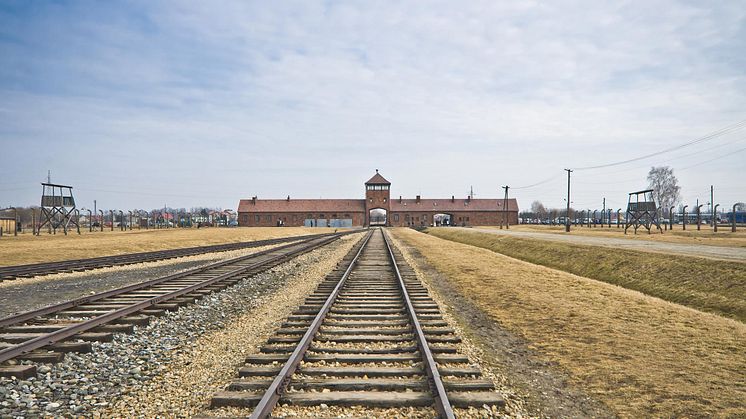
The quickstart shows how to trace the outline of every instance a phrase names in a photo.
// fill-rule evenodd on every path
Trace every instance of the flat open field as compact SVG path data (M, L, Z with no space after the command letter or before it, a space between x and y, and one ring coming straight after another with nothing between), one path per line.
M646 230L639 230L636 236L631 228L625 236L623 226L617 228L612 222L612 228L600 227L592 228L575 226L571 226L571 235L602 237L624 238L632 240L646 240L672 243L693 244L733 247L746 247L746 227L740 227L734 234L729 227L719 227L718 232L713 232L712 227L703 225L700 231L696 231L696 226L688 225L686 231L682 230L682 225L674 225L674 231L664 231L664 234L648 234ZM534 225L523 224L510 226L510 230L561 234L565 234L564 226ZM500 228L492 226L479 227L482 228Z
M125 231L109 231L64 235L63 234L34 236L30 234L23 234L16 237L6 236L0 239L0 266L27 264L140 252L237 242L250 241L283 237L334 232L333 228L277 227L258 228L225 228L157 229Z
M428 263L447 276L460 295L478 307L500 326L522 337L548 361L570 375L570 384L589 393L622 417L746 417L746 327L743 323L668 302L617 286L518 260L481 248L438 238L409 229L397 229L393 232L400 240L418 249ZM466 323L464 327L480 327Z
M634 290L675 303L737 319L746 322L746 263L716 260L677 255L661 255L657 253L623 249L565 243L484 232L473 229L447 228L433 228L426 230L429 234L445 239L483 248L528 262L537 264Z

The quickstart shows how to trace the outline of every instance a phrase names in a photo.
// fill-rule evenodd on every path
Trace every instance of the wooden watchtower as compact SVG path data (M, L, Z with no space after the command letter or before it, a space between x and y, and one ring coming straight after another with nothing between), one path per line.
M656 226L662 235L663 232L660 226L657 208L653 196L653 189L650 189L641 191L629 193L628 205L626 215L624 234L626 234L629 227L633 225L635 234L640 226L644 226L650 235L652 226Z
M77 228L78 233L80 233L78 222L74 215L76 208L71 186L48 183L42 183L42 190L40 224L37 230L37 236L45 225L48 229L55 234L57 229L61 228L66 235L71 225Z

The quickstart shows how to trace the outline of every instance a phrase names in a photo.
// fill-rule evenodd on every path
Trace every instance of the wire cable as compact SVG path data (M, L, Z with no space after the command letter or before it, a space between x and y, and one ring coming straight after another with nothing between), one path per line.
M675 146L653 153L617 162L594 166L590 166L573 168L573 170L588 170L616 166L653 157L660 154L673 151L696 144L714 139L726 134L737 131L746 127L746 120L743 120L736 123L704 136L685 143Z

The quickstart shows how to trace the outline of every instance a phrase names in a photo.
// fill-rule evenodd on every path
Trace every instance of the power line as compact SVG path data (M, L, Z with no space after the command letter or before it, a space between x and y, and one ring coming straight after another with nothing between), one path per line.
M710 162L729 157L735 154L746 150L746 147L739 149L724 155L719 156L708 160L702 161L698 163L679 169L677 170L681 171L685 170L705 164Z
M556 179L558 179L556 175L551 176L551 177L539 182L530 185L515 187L511 187L511 189L525 189L530 188L544 184Z
M688 142L653 153L617 162L594 166L590 166L575 168L573 170L586 170L602 168L616 166L624 164L649 158L660 154L669 152L703 142L708 141L726 134L737 131L746 127L746 120L743 120L736 123L709 134L703 137L698 138Z

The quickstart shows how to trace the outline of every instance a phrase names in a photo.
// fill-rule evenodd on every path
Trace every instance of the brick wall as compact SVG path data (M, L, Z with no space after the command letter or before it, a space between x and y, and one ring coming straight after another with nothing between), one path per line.
M492 226L499 225L505 220L503 212L488 211L464 211L462 212L455 212L451 214L453 225L461 226L462 225L473 226L477 225ZM429 226L433 224L433 216L444 213L440 211L422 212L393 212L389 214L389 224L392 226ZM510 211L507 217L511 225L518 224L518 213L514 211Z
M353 226L363 226L365 219L363 212L318 213L275 212L272 213L251 213L239 212L238 219L239 226L256 227L276 227L278 218L283 220L285 226L303 226L310 213L313 219L343 219L348 218L352 219Z

